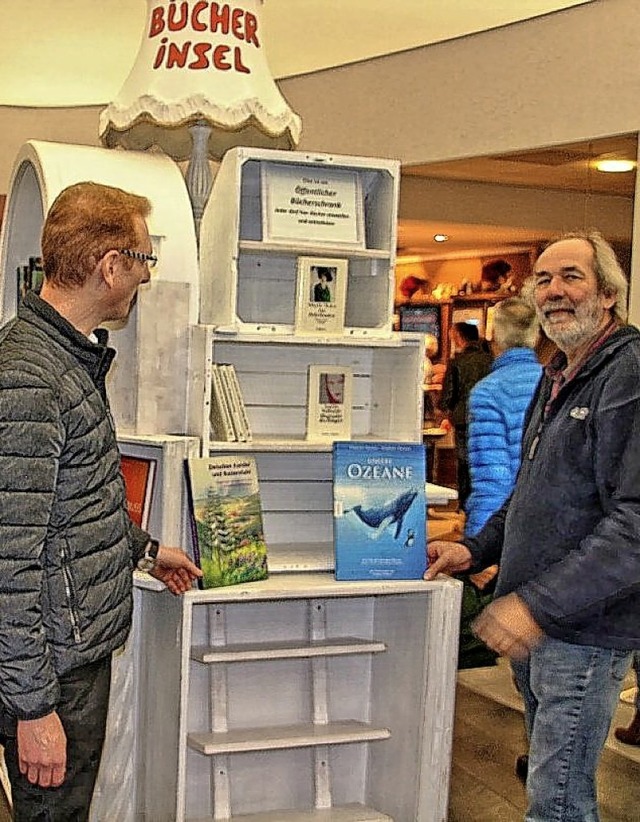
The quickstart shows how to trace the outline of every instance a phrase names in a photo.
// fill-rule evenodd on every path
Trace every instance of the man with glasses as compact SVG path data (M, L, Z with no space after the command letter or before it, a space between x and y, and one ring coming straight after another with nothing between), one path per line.
M62 191L49 210L42 233L42 253L45 275L40 293L27 292L15 318L0 331L0 733L12 789L15 821L76 822L87 819L105 733L112 653L125 642L130 628L132 607L132 569L137 565L165 583L173 594L182 594L201 573L180 549L162 546L129 520L116 440L104 382L116 351L108 347L103 322L126 319L155 260L145 220L151 210L148 200L113 187L81 182Z
M547 367L526 419L520 471L512 495L476 535L458 543L436 541L429 544L430 567L425 577L432 580L438 572L458 573L500 563L495 599L476 621L476 634L493 649L509 658L525 705L525 721L530 744L527 784L529 822L596 822L598 818L595 772L633 649L640 649L640 331L626 324L627 282L611 248L598 233L565 237L545 249L534 265L533 298L541 327L561 350Z

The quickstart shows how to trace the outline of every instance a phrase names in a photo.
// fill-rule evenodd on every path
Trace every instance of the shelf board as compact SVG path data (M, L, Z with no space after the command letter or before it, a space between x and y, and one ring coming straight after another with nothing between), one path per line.
M392 255L389 250L360 248L356 246L336 245L327 246L326 244L307 245L303 246L297 242L293 244L285 243L266 242L253 240L240 240L238 244L239 251L258 254L269 253L296 256L313 256L372 259L390 259Z
M390 737L390 731L385 728L378 728L359 721L349 720L324 724L307 723L289 726L239 729L223 733L188 733L187 743L190 748L208 756L214 755L255 751L280 750L303 747L314 747L324 745L354 743L381 740Z
M350 637L339 638L305 643L298 641L227 645L223 647L199 646L192 647L191 658L205 664L228 662L251 661L276 659L305 658L374 653L386 651L385 643Z
M342 806L338 806L327 809L295 810L271 811L252 814L235 815L222 819L215 820L215 822L393 822L392 817L360 804L349 804ZM190 822L214 822L212 817L188 820Z
M333 542L319 542L315 543L297 542L295 543L270 543L268 547L267 560L269 574L304 572L328 572L333 573L335 569L335 559Z
M408 594L420 594L428 596L445 586L461 586L460 582L444 575L433 581L427 582L422 579L410 580L388 580L336 581L334 575L325 572L313 573L274 573L264 580L201 590L194 588L184 594L182 600L186 605L193 606L215 603L277 601L329 597L341 597L378 596Z
M341 335L306 335L295 334L292 327L290 333L280 330L280 325L263 322L263 328L274 327L278 331L261 333L251 330L241 330L237 325L225 325L209 326L212 330L214 343L229 342L256 345L264 345L311 346L316 347L320 345L327 346L365 348L400 348L407 345L421 345L422 335L391 331L386 333L377 329L367 328L351 333L347 330Z
M314 442L306 440L303 436L295 437L256 437L250 442L230 442L214 440L209 441L209 451L211 455L223 451L247 451L287 453L302 452L312 453L331 452L333 448L333 441L321 442ZM364 436L352 437L353 442L388 442L390 437ZM410 441L409 438L401 441Z

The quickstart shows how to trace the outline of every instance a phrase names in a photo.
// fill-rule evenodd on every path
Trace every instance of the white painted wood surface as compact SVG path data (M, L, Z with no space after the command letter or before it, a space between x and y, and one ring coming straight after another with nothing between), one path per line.
M149 719L148 693L141 684L145 653L145 648L140 581L147 578L156 590L164 589L163 585L147 575L137 572L134 593L134 613L131 633L122 651L114 655L112 667L111 692L105 746L91 809L90 822L132 822L137 819L138 794L145 766L143 756L138 744L141 729ZM148 436L129 435L119 437L119 446L122 452L130 455L156 459L156 474L150 511L149 532L167 545L181 546L186 544L187 524L184 515L186 508L183 478L183 459L198 454L199 442L194 438L156 435ZM152 717L151 721L158 721L158 717Z
M393 309L399 167L397 161L366 158L241 148L234 148L225 154L215 178L211 195L202 219L200 235L200 265L202 276L200 321L241 331L265 334L291 333L293 329L297 258L301 253L348 259L349 273L346 301L345 336L384 337L390 334ZM347 169L358 176L363 195L365 248L358 248L348 244L315 242L311 225L308 239L292 242L263 242L262 167L272 167L276 164L292 167L310 175L321 175L323 168Z
M176 666L181 669L178 704L163 689L154 695L156 710L165 717L165 734L179 717L178 744L155 759L153 783L148 785L146 818L164 822L214 818L209 798L213 790L212 761L223 755L231 819L253 814L284 820L288 811L293 819L341 819L340 815L313 817L318 779L313 743L317 743L330 782L331 815L347 804L376 810L371 819L394 819L398 822L439 822L446 817L460 598L460 584L452 580L363 583L337 583L330 574L294 574L225 589L189 592L182 600L149 591L143 594L149 621L157 624L166 641L180 631L181 648L169 643L150 648L149 675L153 681ZM218 668L223 677L228 730L211 734L206 706L212 692L207 671ZM309 648L347 644L355 636L354 651L384 647L385 651L308 657ZM200 661L210 650L210 619L222 620L224 637L210 651L219 662L205 665ZM360 727L389 731L389 738L357 743L350 733ZM313 641L312 607L322 608L324 639ZM323 736L335 723L350 730L337 743ZM160 750L152 732L145 744L147 750ZM178 796L178 807L166 812L172 796ZM313 724L325 711L329 725ZM321 679L312 667L318 662L323 666ZM188 747L197 743L209 756ZM421 772L428 762L429 774Z
M188 432L199 437L213 449L237 449L319 452L330 449L330 444L311 443L305 440L308 367L312 364L350 367L353 373L352 439L372 440L419 441L422 436L422 390L424 355L422 340L414 335L395 334L382 340L365 341L346 338L324 338L312 339L279 335L266 338L259 335L225 334L206 326L199 326L191 331L192 356L191 360ZM249 444L210 442L211 363L215 362L234 364L243 395L254 440Z
M238 822L393 822L392 818L362 805L348 805L350 806L334 807L330 809L316 809L303 812L297 811L280 811L234 816L227 819L218 820L217 822L230 822L234 819ZM193 820L193 822L212 822L211 816L205 819Z
M118 356L109 376L111 409L119 429L137 433L186 432L188 324L197 322L199 302L199 276L196 239L190 200L179 166L165 155L30 140L21 149L14 163L0 241L0 291L1 321L5 322L15 314L17 306L16 268L28 263L29 256L40 256L40 237L45 215L57 195L69 185L87 180L118 187L149 198L153 207L148 223L155 254L160 258L150 285L142 287L139 301L127 323L110 331L110 342L117 350ZM174 395L168 399L165 392L170 388ZM155 288L161 284L167 284L167 288Z
M384 728L376 728L361 722L350 721L322 724L303 724L292 726L255 729L240 729L236 731L224 733L192 733L188 735L188 746L207 756L223 753L237 753L252 751L285 750L284 749L374 741L388 738L390 734L389 730Z
M227 645L219 649L207 646L193 648L191 652L191 658L206 664L221 662L246 661L264 659L306 658L363 653L376 653L384 651L386 647L383 643L366 641L353 637L346 637L339 640L311 640L307 646L294 642L279 642L241 645Z

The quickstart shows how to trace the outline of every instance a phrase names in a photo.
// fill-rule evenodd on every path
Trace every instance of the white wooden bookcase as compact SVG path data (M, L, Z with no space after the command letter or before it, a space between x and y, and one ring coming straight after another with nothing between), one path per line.
M104 751L91 809L90 822L103 822L137 820L137 805L144 783L145 757L138 741L145 738L145 728L159 721L141 684L148 661L147 637L142 630L143 614L143 589L150 584L156 588L163 588L145 574L136 571L134 591L134 616L132 630L125 647L113 656L110 707ZM155 460L156 466L148 529L153 535L167 545L186 545L188 530L186 491L184 484L184 459L198 455L200 443L196 438L162 435L123 435L118 438L121 453Z
M153 695L153 711L160 721L146 727L145 803L140 817L154 822L228 820L271 822L288 820L432 822L446 818L460 590L460 584L451 580L432 582L337 583L331 574L274 574L265 582L188 594L181 601L164 594L145 592L144 620L154 629L146 631L147 661L141 673L147 681L144 692Z
M331 444L311 443L305 440L308 365L312 363L351 366L354 376L352 417L353 439L376 440L417 441L421 438L422 398L420 390L424 357L422 341L414 335L408 340L396 334L386 338L317 340L290 335L263 336L253 333L223 334L209 326L199 325L192 329L190 393L189 400L189 433L201 438L204 454L221 450L249 450L257 459L270 568L275 569L304 550L317 555L317 570L332 568L332 543L333 537ZM214 361L234 363L245 401L254 439L249 443L224 443L211 440L209 418L211 390L211 366Z
M213 190L202 219L200 234L201 305L200 322L231 330L278 334L292 331L294 320L297 257L301 255L347 258L349 271L346 299L345 336L367 337L388 336L392 327L399 165L396 161L243 148L233 148L226 153L215 178ZM312 225L305 239L278 242L265 238L265 194L262 182L264 171L276 166L297 170L303 176L322 178L322 171L352 174L356 180L362 208L362 241L359 246L338 241L315 240Z
M224 450L252 452L258 463L271 574L267 581L173 597L148 576L136 574L134 629L125 653L116 658L107 742L91 822L231 822L376 822L441 822L446 816L449 778L461 585L453 580L337 583L332 574L331 448L304 439L307 369L310 363L348 365L354 370L353 438L365 440L422 441L422 339L391 333L399 168L394 161L238 148L230 150L222 161L201 226L199 259L186 189L177 167L166 157L37 142L27 144L15 164L1 243L3 321L15 313L14 268L37 252L43 216L58 191L81 178L116 185L150 197L153 203L151 234L161 257L160 269L125 328L113 333L119 357L110 392L123 446L131 453L162 455L150 530L163 541L188 545L182 472L184 457ZM288 242L264 236L264 167L285 166L304 176L354 179L362 212L358 242L306 238ZM297 257L303 255L343 258L349 262L344 335L324 338L295 337L293 325ZM208 420L213 362L235 364L254 435L252 444L213 442ZM286 560L289 551L305 558L302 566Z

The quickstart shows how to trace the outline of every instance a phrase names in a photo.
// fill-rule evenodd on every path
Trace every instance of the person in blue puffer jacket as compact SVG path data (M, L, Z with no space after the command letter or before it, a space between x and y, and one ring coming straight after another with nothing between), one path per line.
M498 303L494 310L493 352L495 357L489 375L478 382L471 391L468 406L468 447L471 481L471 492L465 507L466 516L465 536L474 536L493 513L501 507L512 491L520 464L522 432L525 415L541 376L542 369L533 350L538 332L538 324L533 307L517 296Z
M470 393L467 411L468 421L468 451L471 491L465 505L465 536L474 536L494 512L499 509L511 493L519 466L524 415L543 371L532 348L537 338L538 324L533 307L519 297L502 300L494 309L494 328L492 344L494 359L489 374L475 384ZM492 599L492 591L498 567L494 565L475 574L462 576L464 585L459 644L459 669L494 665L497 655L475 636L471 627L474 620Z

